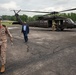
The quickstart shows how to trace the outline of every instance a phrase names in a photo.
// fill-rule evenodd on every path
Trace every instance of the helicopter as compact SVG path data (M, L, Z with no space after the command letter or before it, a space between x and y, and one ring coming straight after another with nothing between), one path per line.
M68 18L60 16L55 15L61 12L64 12L69 11L76 10L76 8L72 8L74 9L70 9L57 12L58 11L49 12L35 11L21 10L13 10L15 13L16 18L18 22L12 23L15 24L21 24L22 26L23 22L19 16L19 14L18 14L20 11L25 12L29 12L42 13L48 13L48 14L43 16L39 16L37 20L36 21L28 22L27 23L29 26L36 27L51 28L53 29L51 30L62 31L66 28L76 28L76 23L74 23L74 21L70 18ZM47 16L51 14L53 16ZM16 13L16 11L17 11L17 12Z

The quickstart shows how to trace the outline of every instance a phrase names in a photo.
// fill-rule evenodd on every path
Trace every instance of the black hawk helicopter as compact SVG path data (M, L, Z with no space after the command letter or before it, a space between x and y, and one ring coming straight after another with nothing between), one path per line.
M51 28L51 26L53 30L62 31L66 28L76 28L76 23L74 23L74 21L72 19L64 17L59 16L55 15L61 12L64 12L69 11L76 10L76 8L72 8L74 9L70 9L57 12L58 11L49 12L35 11L21 10L13 10L15 13L16 18L18 22L14 22L13 24L21 24L22 26L23 22L19 16L19 14L18 14L20 11L25 12L29 12L42 13L47 13L49 14L43 16L37 17L39 18L35 21L29 22L27 22L28 25L34 27L38 27ZM48 15L52 15L53 16L48 16ZM16 11L17 11L17 12L16 13Z

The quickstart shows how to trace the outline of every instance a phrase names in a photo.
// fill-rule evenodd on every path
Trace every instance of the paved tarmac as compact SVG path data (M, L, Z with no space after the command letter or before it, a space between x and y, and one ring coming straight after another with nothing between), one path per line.
M10 29L10 30L14 38L13 45L11 45L9 39L8 42L7 55L6 72L3 74L1 75L76 75L76 29L67 29L64 31L60 32L60 31L58 32L54 31L50 31L50 28L47 29L39 28L30 27L29 39L28 43L25 43L23 39L23 36L20 29L22 27L18 27L20 28Z

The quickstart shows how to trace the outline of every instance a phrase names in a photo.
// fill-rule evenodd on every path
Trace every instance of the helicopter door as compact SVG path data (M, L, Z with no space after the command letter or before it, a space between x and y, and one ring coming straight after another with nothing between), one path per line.
M60 25L63 25L63 20L60 20Z
M63 20L55 20L56 24L56 30L58 31L62 31L64 29L63 24Z
M48 27L52 27L52 20L48 20Z

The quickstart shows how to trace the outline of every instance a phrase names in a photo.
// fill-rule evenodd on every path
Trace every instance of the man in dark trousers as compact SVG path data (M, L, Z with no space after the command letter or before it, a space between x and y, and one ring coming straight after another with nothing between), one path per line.
M25 42L29 41L28 40L29 28L29 26L25 23L23 23L22 26L22 34L23 32Z

